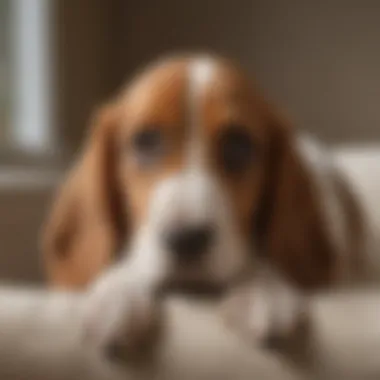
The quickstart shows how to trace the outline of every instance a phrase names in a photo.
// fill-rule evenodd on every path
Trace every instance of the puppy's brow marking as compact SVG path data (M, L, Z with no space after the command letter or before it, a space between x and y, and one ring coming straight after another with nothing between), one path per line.
M215 63L210 57L205 57L194 60L190 63L188 76L189 100L189 108L188 112L189 116L188 120L189 134L189 148L188 159L189 167L198 166L202 160L204 153L202 147L202 140L201 136L202 126L202 106L201 108L202 100L202 95L204 94L205 90L212 80L215 73Z

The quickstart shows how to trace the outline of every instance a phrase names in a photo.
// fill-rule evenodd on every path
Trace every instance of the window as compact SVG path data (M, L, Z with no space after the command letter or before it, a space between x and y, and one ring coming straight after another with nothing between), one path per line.
M6 141L6 131L8 130L10 122L9 118L10 116L10 86L8 82L10 74L9 72L10 68L10 64L9 60L10 56L9 51L9 37L8 33L9 27L8 23L9 19L9 9L10 1L0 0L0 145Z
M12 155L44 154L52 147L54 138L54 127L52 123L53 98L52 87L52 66L51 36L50 29L52 0L0 0L0 151Z

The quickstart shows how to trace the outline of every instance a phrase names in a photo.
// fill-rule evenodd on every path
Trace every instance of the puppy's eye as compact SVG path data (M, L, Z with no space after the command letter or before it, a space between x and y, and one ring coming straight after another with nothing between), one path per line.
M255 152L255 147L251 138L242 126L229 126L221 135L219 139L218 149L219 153L219 160L224 170L230 174L239 174L245 171L251 165Z
M137 133L133 138L132 143L133 149L134 149L140 163L145 164L149 164L158 158L162 154L163 148L163 137L161 133L158 129L154 128L146 128L146 129Z

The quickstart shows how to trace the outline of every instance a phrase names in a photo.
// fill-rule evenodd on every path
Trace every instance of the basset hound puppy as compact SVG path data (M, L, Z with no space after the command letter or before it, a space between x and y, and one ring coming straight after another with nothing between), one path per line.
M375 269L368 248L369 239L365 217L354 190L340 171L332 154L312 138L304 136L269 103L265 100L239 68L222 58L206 55L189 55L163 59L144 70L112 101L98 112L92 122L84 148L60 190L44 232L43 247L47 273L51 284L61 288L83 289L98 279L89 308L88 333L102 345L121 334L121 314L129 313L128 334L141 337L158 313L156 291L164 283L177 288L194 287L201 284L230 289L242 278L252 275L253 283L244 306L254 305L242 323L260 338L291 328L312 293L329 288Z

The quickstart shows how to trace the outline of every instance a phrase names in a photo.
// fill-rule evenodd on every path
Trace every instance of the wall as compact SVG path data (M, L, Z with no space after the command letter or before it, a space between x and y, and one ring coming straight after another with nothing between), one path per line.
M240 62L256 80L270 98L287 111L300 127L311 131L329 142L380 140L380 51L379 47L380 25L380 1L335 0L331 1L275 0L195 0L191 1L163 0L155 1L91 0L73 1L57 0L57 21L58 82L61 108L58 117L64 139L70 148L76 149L80 145L91 110L108 97L143 64L165 53L190 49L210 50L230 56Z
M0 172L0 277L1 281L41 281L44 277L41 256L38 249L42 223L46 216L47 210L50 205L52 191L54 184L39 186L35 186L25 183L21 186L13 182L10 186L2 180L3 175Z
M312 131L329 141L365 141L375 139L380 140L380 1L335 0L331 1L277 0L241 0L237 1L223 0L192 1L162 0L154 2L143 0L125 3L124 43L121 48L125 50L125 70L129 73L141 64L167 51L191 48L209 49L226 54L240 61L256 79L270 97L288 111L301 127Z

